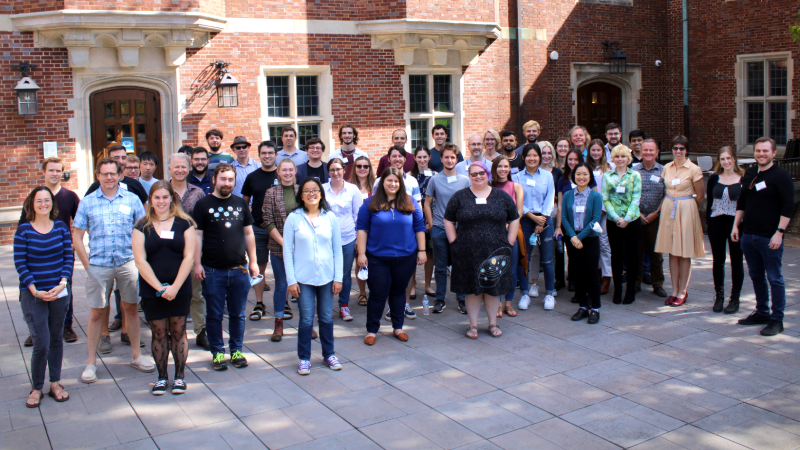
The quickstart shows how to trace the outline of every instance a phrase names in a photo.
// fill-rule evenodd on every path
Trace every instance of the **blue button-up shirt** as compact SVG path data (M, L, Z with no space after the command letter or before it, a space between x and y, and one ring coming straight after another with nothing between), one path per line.
M530 212L543 215L549 217L552 213L554 205L555 189L551 173L538 167L533 175L526 169L516 174L512 175L512 180L518 183L522 186L524 192L523 205L523 214Z
M333 281L341 282L343 277L343 260L341 238L338 218L331 212L322 211L317 218L317 226L312 225L304 209L298 209L289 214L284 225L283 238L283 257L288 286L299 283L314 286L323 286Z
M276 155L275 163L276 167L280 161L287 158L291 159L295 162L296 166L306 163L310 160L306 152L296 148L294 152L290 154L284 150L280 150Z
M471 158L466 159L463 161L457 163L455 167L456 172L464 176L468 176L469 166L474 162ZM491 170L492 165L492 161L490 161L484 157L481 157L481 161ZM491 176L491 173L487 174Z
M105 196L102 189L98 189L81 200L73 224L75 228L88 230L89 238L89 264L104 267L117 267L133 260L132 243L132 233L134 225L145 213L142 203L136 195L118 187L115 195L111 199Z
M245 180L248 175L261 167L261 164L249 157L247 162L244 166L237 160L233 161L232 165L235 169L236 175L235 185L232 194L242 198L242 190Z

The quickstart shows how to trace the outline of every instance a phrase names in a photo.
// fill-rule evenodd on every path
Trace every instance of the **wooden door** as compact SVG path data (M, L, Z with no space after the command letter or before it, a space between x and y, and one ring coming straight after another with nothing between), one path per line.
M607 124L613 122L621 124L622 120L621 111L622 104L621 89L608 83L596 82L578 88L578 117L577 123L585 127L593 139L602 139L605 143L605 128Z
M138 155L146 151L156 154L160 163L154 175L157 179L164 179L164 160L161 145L160 96L158 92L146 89L130 87L123 87L104 90L93 93L90 98L93 165L107 155L107 148L113 145L124 145L130 153Z

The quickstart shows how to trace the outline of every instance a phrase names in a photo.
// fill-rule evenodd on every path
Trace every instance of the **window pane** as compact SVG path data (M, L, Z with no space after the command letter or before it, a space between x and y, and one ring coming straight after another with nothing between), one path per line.
M283 145L281 137L282 137L282 132L283 128L287 126L291 126L291 124L276 124L269 126L269 139L276 143L276 153L283 149Z
M776 61L769 61L769 76L770 96L788 96L788 75L787 60L778 60Z
M106 140L107 138L107 145L116 141L116 137L115 126L113 125L107 125L107 135Z
M306 144L307 140L313 137L319 137L319 131L320 125L317 123L313 123L311 124L298 124L298 147L304 149Z
M435 111L440 111L447 112L451 111L451 75L434 75L434 105Z
M452 119L446 118L448 119L435 119L435 125L443 125L445 128L447 133L447 137L446 142L452 142L452 129L451 131L452 123Z
M130 117L130 102L128 101L120 101L120 116L123 117Z
M143 123L141 123L136 125L137 129L137 140L140 141L146 141L146 135L145 128L147 126Z
M268 112L268 117L289 117L289 76L266 76L267 90Z
M109 103L105 103L105 115L107 119L111 119L115 118L115 103L113 102L107 102Z
M754 144L756 140L764 135L764 103L746 103L747 113L747 144Z
M296 79L297 107L297 116L315 116L319 115L318 110L318 85L316 76L298 76Z
M136 106L136 116L144 116L145 114L145 103L141 101L137 101L135 102Z
M131 125L129 124L122 124L122 136L123 138L127 138L131 137Z
M418 113L429 112L427 100L428 100L427 93L427 75L409 75L409 99L410 103L409 108L410 113Z
M773 139L780 145L785 145L787 142L787 102L773 102L769 104L769 136Z
M764 64L762 60L758 62L751 62L747 63L747 96L764 96L765 89L764 88Z
M411 129L411 148L416 149L419 145L423 145L428 146L428 141L427 137L428 131L428 123L427 119L418 119L410 121Z

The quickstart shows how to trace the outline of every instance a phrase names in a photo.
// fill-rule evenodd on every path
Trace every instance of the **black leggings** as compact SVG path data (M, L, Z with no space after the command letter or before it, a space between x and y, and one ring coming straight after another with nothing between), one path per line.
M581 307L598 309L601 305L601 301L599 275L597 269L600 259L600 244L599 237L587 237L582 240L583 247L579 250L574 247L570 239L565 235L565 244L569 257L568 272L570 280L574 282L576 297L579 301Z
M731 233L735 217L728 215L722 215L709 218L707 222L708 235L713 257L713 277L715 289L720 289L724 287L725 281L726 241L730 253L732 282L732 289L737 292L741 291L744 279L743 260L743 254L739 242L735 242L731 240Z
M612 273L615 290L621 290L622 286L623 262L624 260L627 267L627 289L630 290L631 294L635 293L635 285L638 274L638 251L641 229L641 221L639 218L629 223L624 229L617 226L616 223L610 220L607 221L607 233L611 250L611 257Z
M186 363L188 356L188 343L186 333L186 316L181 316L150 321L152 333L152 344L151 348L158 372L159 379L168 379L167 370L169 353L171 348L175 366L175 379L184 378L184 372Z

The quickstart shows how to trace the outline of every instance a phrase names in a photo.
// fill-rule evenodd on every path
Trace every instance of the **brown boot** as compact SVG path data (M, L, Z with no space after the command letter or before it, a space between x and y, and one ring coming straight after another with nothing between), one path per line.
M603 295L607 294L609 290L611 279L611 277L602 277L601 290L600 292L602 296Z
M278 342L282 340L283 332L283 319L277 319L276 317L275 322L274 329L273 333L271 337L271 341L276 342Z

